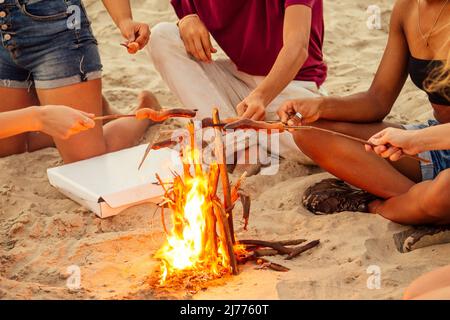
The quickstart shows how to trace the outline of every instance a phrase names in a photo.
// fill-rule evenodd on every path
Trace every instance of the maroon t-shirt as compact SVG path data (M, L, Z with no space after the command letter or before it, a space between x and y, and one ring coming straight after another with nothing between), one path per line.
M323 0L198 0L170 0L179 18L189 14L196 13L205 24L207 28L220 46L241 71L254 75L265 76L270 72L283 45L283 29L285 10L288 6L301 4L312 8L312 21L309 48L309 57L297 75L295 80L314 81L319 87L325 81L327 74L327 67L323 60L322 50L324 35Z

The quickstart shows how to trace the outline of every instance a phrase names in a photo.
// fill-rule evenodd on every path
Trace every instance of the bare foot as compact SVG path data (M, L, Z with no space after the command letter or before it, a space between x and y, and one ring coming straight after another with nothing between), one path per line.
M161 106L157 99L155 95L149 91L143 90L138 96L138 106L136 110L138 110L144 108L148 108L156 110L161 110Z
M105 130L105 137L108 142L108 152L111 152L127 148L138 143L150 125L155 124L147 119L143 120L139 120L133 117L131 118L123 118L112 121L105 126L108 130ZM157 99L150 91L142 91L138 97L138 106L136 110L144 108L151 108L157 110L161 108ZM115 133L117 132L121 132L120 136Z

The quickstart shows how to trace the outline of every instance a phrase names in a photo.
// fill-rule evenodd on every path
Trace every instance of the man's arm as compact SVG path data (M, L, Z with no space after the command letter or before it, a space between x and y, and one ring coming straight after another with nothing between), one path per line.
M144 48L147 43L148 43L150 35L150 29L148 25L143 23L140 23L133 21L131 6L129 0L103 0L104 5L108 11L113 20L117 26L121 31L122 35L130 42L136 42L140 45L140 49Z
M286 8L284 23L283 38L283 46L271 70L267 76L255 90L237 108L239 115L244 117L258 120L264 118L265 109L282 91L296 76L308 57L308 49L309 45L312 15L312 11L310 7L300 4L298 5L292 5Z

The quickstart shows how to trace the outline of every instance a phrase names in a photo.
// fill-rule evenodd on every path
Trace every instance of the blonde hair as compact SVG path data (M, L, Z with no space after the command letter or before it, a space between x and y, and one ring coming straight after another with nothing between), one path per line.
M427 91L433 93L438 93L450 101L450 50L449 48L447 60L442 64L442 66L433 70L425 81L424 86Z

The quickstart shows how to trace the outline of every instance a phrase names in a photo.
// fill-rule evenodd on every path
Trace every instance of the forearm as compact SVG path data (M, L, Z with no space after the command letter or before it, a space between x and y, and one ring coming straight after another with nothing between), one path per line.
M345 97L341 97L333 96L321 98L322 100L320 107L320 118L322 119L334 121L355 122L366 123L382 121L390 111L390 107L382 105L377 99L376 95L370 93L370 91L355 94Z
M9 137L27 132L33 131L37 131L39 126L38 123L38 112L39 112L37 107L28 107L28 108L12 111L0 113L0 139L3 139Z
M296 76L308 57L308 53L307 49L303 47L299 48L284 46L280 52L275 63L267 76L254 91L262 96L266 106L270 104L286 87Z
M124 21L128 20L132 20L132 14L130 2L129 0L103 0L104 6L105 6L116 25L119 26Z
M416 131L414 137L414 144L417 145L421 152L433 150L446 150L450 149L450 123L449 123L418 130Z

